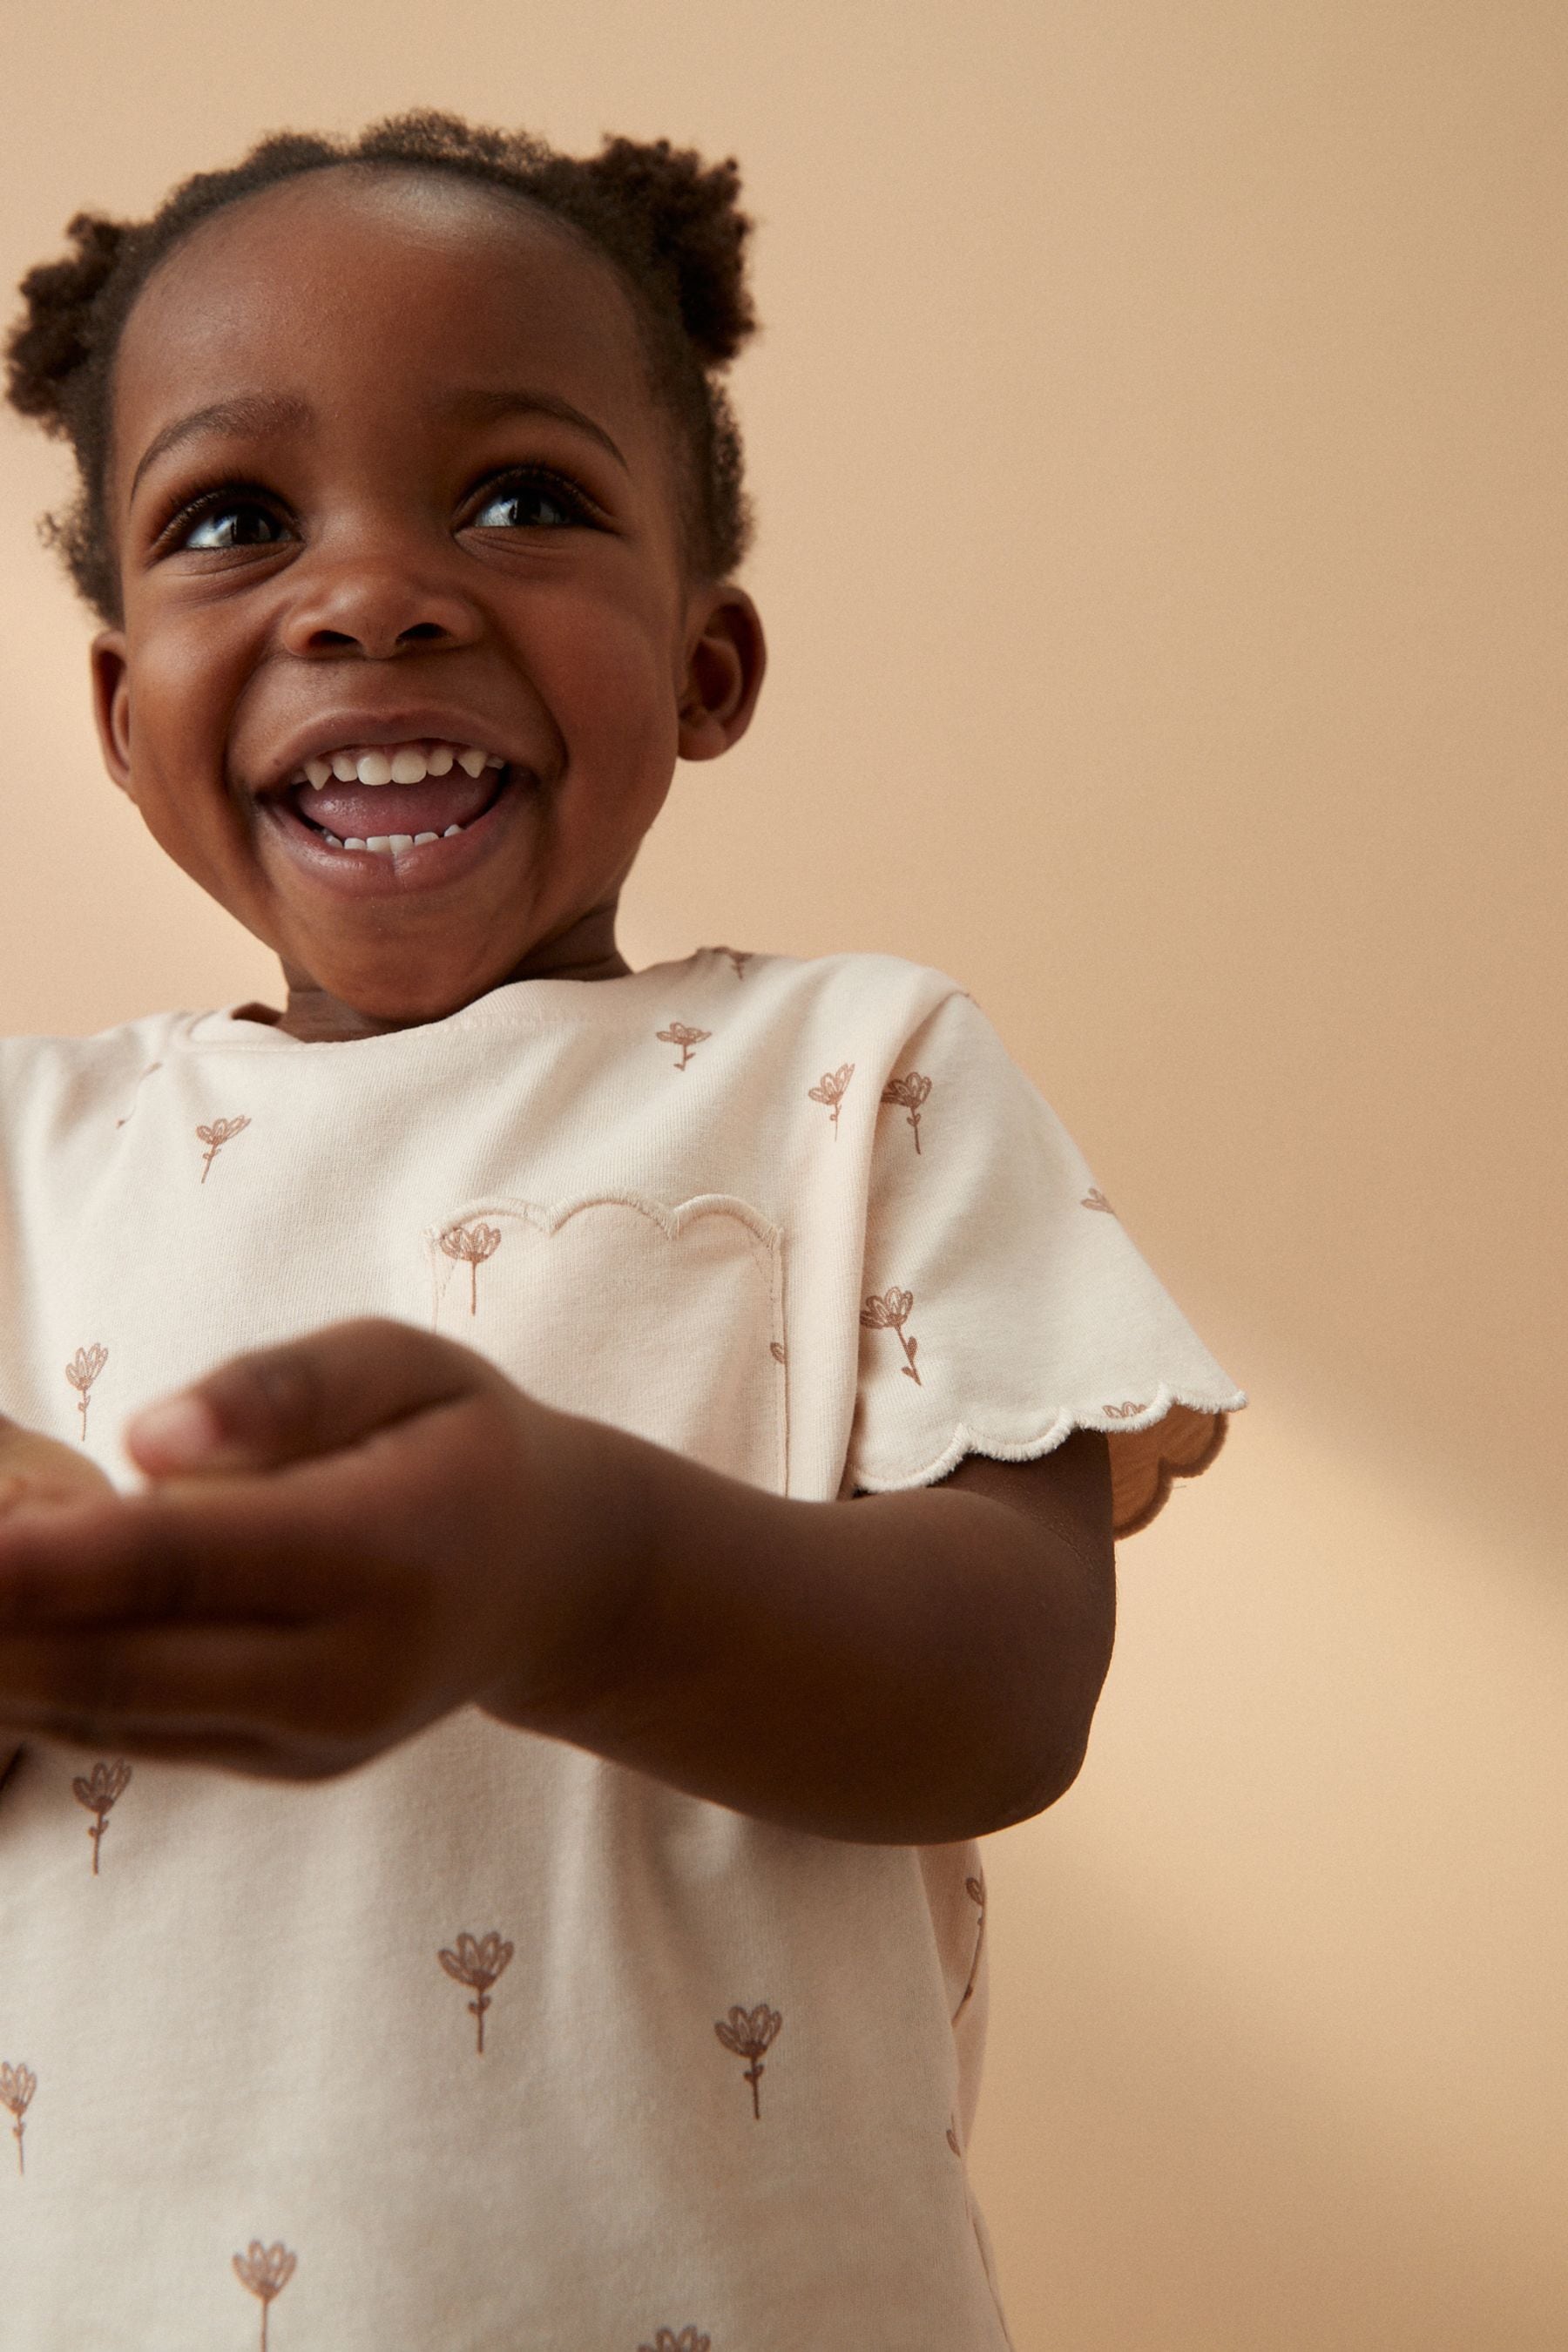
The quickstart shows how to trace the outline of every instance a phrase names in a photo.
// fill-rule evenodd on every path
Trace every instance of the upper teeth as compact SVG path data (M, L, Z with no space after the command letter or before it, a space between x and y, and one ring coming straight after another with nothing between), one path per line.
M307 760L294 780L321 791L331 781L372 786L416 783L429 776L443 777L457 764L472 779L487 769L500 770L505 763L500 757L474 747L462 747L443 742L414 743L356 751L347 749Z

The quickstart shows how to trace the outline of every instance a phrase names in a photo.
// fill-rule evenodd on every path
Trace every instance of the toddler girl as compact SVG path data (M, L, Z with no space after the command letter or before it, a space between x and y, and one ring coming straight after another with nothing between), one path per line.
M1136 1255L1082 1159L965 994L940 973L876 955L804 961L721 947L634 973L616 948L616 896L681 759L717 757L750 723L764 667L759 615L734 577L747 541L739 436L718 378L751 331L735 167L616 139L592 161L421 115L343 144L290 135L180 189L147 225L77 218L70 257L33 271L11 352L11 398L74 447L81 489L59 543L101 625L91 665L105 761L170 856L280 957L285 1003L142 1019L100 1036L0 1045L0 2082L16 2160L1 2169L6 2352L914 2352L1005 2343L984 2227L965 2181L985 2008L985 1889L976 1837L1046 1808L1076 1775L1111 1643L1113 1538L1143 1524L1243 1402Z

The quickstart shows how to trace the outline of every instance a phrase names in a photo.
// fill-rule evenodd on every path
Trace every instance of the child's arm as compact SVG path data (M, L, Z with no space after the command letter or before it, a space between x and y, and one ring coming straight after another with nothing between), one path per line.
M940 1487L836 1503L785 1501L592 1421L540 1406L471 1352L398 1325L357 1323L237 1361L132 1427L132 1454L160 1485L153 1494L0 1525L0 1717L47 1735L291 1777L319 1777L363 1761L467 1701L751 1814L830 1837L917 1844L977 1835L1038 1811L1073 1780L1110 1654L1113 1604L1109 1476L1103 1439L1082 1433L1032 1465L970 1462Z

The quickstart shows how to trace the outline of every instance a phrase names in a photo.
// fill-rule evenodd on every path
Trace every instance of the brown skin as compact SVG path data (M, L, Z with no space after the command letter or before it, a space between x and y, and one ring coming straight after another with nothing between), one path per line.
M0 1523L12 1512L27 1506L45 1508L110 1496L114 1491L103 1473L80 1449L26 1429L0 1416ZM0 1724L0 1787L4 1783L16 1757L18 1743Z
M742 590L694 578L684 557L679 449L647 383L628 300L605 264L512 200L429 178L339 171L255 196L203 227L160 270L132 313L118 364L113 486L125 620L94 645L94 684L107 762L165 850L282 960L291 1034L341 1038L438 1019L510 980L624 975L613 923L620 887L681 759L717 757L748 725L763 677L763 632ZM939 1487L839 1504L788 1502L522 1394L477 1354L395 1324L359 1324L238 1359L129 1433L147 1494L77 1501L43 1491L0 1524L0 1718L25 1733L286 1778L324 1777L363 1762L466 1702L759 1817L834 1838L929 1843L984 1832L1042 1810L1076 1776L1110 1654L1115 1602L1107 1441L1083 1431L1032 1465L967 1461ZM512 764L500 800L447 863L343 877L291 836L276 803L308 747L370 740L373 722L497 750ZM505 468L547 468L581 488L592 521L563 506L493 504ZM460 395L521 389L577 411L617 446L552 414L481 417ZM184 544L168 517L205 492L227 517L216 549ZM243 394L250 413L187 436L134 472L171 425Z

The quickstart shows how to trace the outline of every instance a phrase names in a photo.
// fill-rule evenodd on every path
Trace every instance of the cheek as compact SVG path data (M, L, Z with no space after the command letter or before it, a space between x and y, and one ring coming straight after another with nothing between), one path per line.
M129 642L130 749L134 774L148 779L205 778L209 783L222 776L228 724L243 677L242 665L227 656L223 632L194 615L184 626L164 625L140 642L133 634Z
M534 646L538 681L563 740L570 780L613 782L624 791L656 786L661 796L675 765L679 738L678 698L666 627L648 612L587 598L563 602L550 615L547 637Z
M238 821L234 802L225 786L227 741L236 701L243 686L244 666L228 656L221 631L194 618L185 627L164 625L139 644L133 634L129 642L129 714L130 791L152 835L164 850L198 880L211 884L201 845L213 843L216 829L229 835Z

